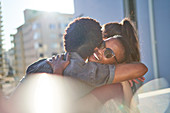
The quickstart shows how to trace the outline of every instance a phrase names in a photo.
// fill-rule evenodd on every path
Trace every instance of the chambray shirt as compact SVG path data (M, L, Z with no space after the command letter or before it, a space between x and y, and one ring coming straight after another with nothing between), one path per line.
M88 84L95 87L100 86L106 84L111 84L114 78L115 67L114 65L102 64L97 63L93 62L84 63L86 62L75 52L71 52L70 55L71 55L70 62L70 63L64 71L64 76L67 76L75 78ZM42 59L32 64L27 68L26 72L26 76L24 78L29 74L34 73L53 73L53 71L50 65L46 63L46 60L48 59Z
M102 64L97 63L93 62L91 62L85 63L85 62L82 58L82 57L78 56L80 55L75 52L71 52L73 53L70 53L71 57L70 59L70 63L64 71L64 75L66 76L70 76L74 78L78 79L88 84L97 87L95 86L100 86L105 84L109 84L113 82L114 77L115 67L114 65Z

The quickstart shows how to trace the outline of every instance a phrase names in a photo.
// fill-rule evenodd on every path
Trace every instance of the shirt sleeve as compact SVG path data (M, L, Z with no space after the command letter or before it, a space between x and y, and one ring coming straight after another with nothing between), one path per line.
M115 70L115 65L102 64L96 63L97 65L95 66L97 66L95 78L99 80L96 82L100 82L101 85L110 84L113 82Z
M107 83L109 84L113 83L115 72L115 65L109 65L109 70L110 74L109 72L109 78Z
M92 86L96 87L101 86L107 84L111 84L114 78L115 65L101 64L93 62L89 62L85 64L81 64L76 61L75 62L71 61L71 62L68 66L64 71L64 75L67 76L69 76L80 80Z
M46 59L41 59L43 60L40 60L36 62L35 62L28 67L26 71L26 76L27 74L36 73L53 73L53 71L51 67L46 61Z

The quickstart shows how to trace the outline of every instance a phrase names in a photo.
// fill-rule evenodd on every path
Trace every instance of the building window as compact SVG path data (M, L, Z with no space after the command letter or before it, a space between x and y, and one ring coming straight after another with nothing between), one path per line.
M44 57L44 54L42 53L41 52L39 56L41 57Z
M50 38L57 38L57 34L50 34Z
M60 47L61 46L57 43L53 43L52 45L51 43L51 48L54 48L55 49Z
M55 24L51 24L50 23L49 28L52 30L56 29L56 25Z
M64 35L60 33L59 36L60 37L62 37Z
M67 20L71 21L74 19L70 18Z
M38 49L39 48L39 44L37 43L35 43L34 46L35 49Z
M35 41L36 40L39 38L40 38L40 33L39 32L35 32L33 37Z
M61 24L59 22L58 24L58 28L60 29L61 28Z
M65 29L65 24L63 23L61 23L61 29Z
M60 45L60 47L63 47L63 42L61 42Z
M43 47L43 46L40 42L39 45L40 48Z
M56 52L52 52L52 56L55 55L56 57L57 53Z
M33 30L35 30L39 28L40 28L41 24L40 26L40 23L34 23L32 27Z
M66 28L68 25L68 23L66 23L65 26Z

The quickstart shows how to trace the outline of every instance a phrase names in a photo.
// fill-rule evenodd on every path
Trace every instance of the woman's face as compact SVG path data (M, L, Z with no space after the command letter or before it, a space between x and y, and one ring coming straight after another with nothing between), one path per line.
M106 40L104 40L105 42L105 48L101 49L102 48L96 48L94 53L93 55L89 57L89 61L91 62L95 62L105 64L116 64L116 61L114 57L113 56L110 58L106 58L106 55L105 57L104 53L106 49L106 48L110 48L114 53L118 61L118 62L122 60L123 58L124 60L124 48L120 41L118 40L120 39L114 38L110 38Z

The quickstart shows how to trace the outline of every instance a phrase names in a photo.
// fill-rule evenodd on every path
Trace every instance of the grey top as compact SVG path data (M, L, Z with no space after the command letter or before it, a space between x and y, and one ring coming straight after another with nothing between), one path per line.
M84 82L95 87L100 86L105 84L109 84L113 82L114 76L115 66L113 65L94 63L96 62L91 62L85 63L83 59L76 53L71 51L70 56L71 54L70 63L64 71L64 76L69 76L75 78ZM48 59L42 59L32 64L27 68L26 75L33 73L43 73L41 72L48 73L53 73L53 71L50 65L46 63L46 60Z
M84 82L90 84L88 85L98 86L105 85L103 84L108 84L112 83L112 82L114 78L115 65L101 64L93 62L84 63L86 62L82 59L82 57L78 56L80 55L75 52L71 52L73 53L70 53L71 57L70 59L70 63L64 71L64 75L66 76L70 76L78 79Z

